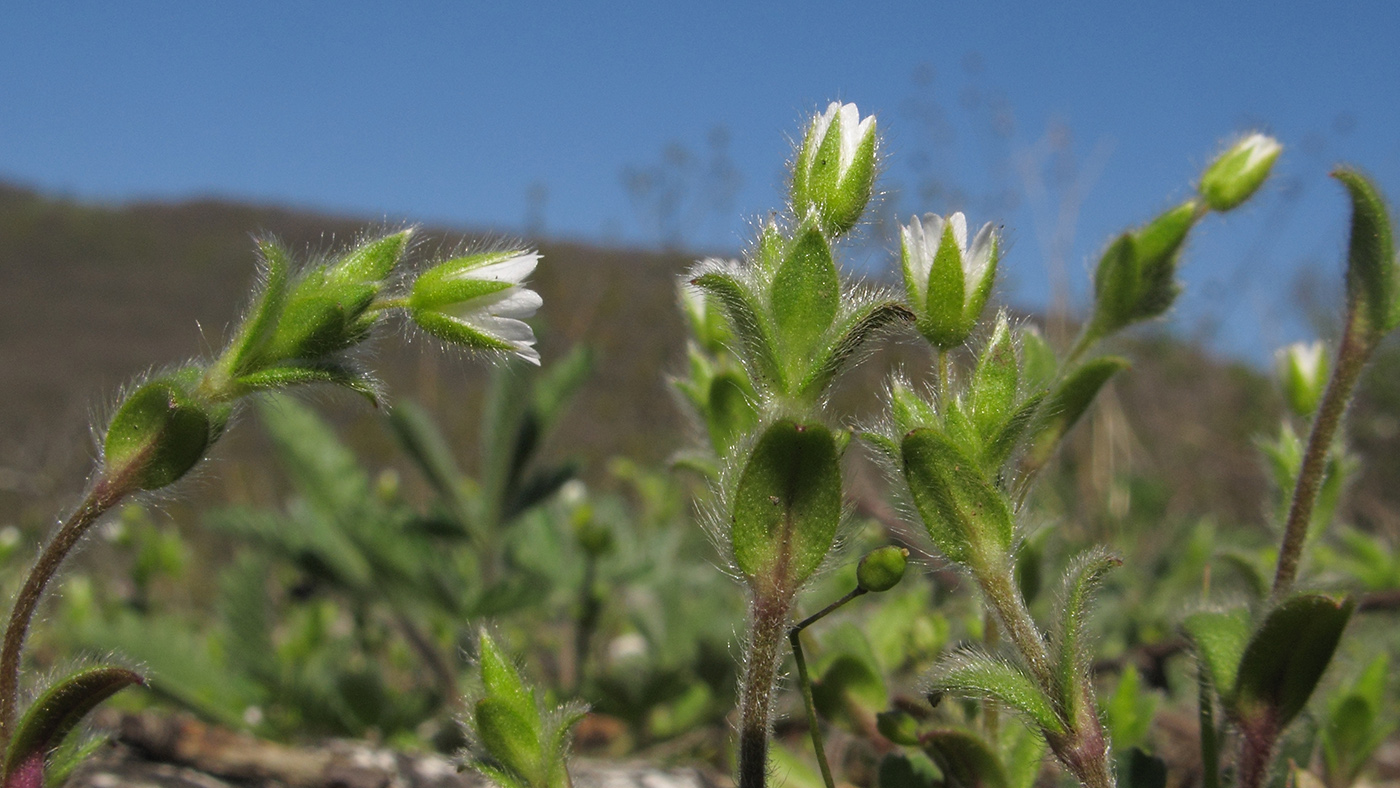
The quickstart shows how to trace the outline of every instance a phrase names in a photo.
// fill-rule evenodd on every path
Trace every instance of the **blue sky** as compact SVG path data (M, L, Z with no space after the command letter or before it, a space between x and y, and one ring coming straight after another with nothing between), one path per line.
M696 208L681 237L690 245L720 251L740 248L753 219L781 200L782 166L805 117L836 97L877 113L886 138L886 212L899 215L965 205L971 222L995 221L1007 227L1006 294L1030 306L1048 301L1047 217L1064 204L1055 191L1036 199L1029 174L1078 176L1083 193L1063 259L1072 293L1082 304L1088 271L1108 235L1188 195L1191 182L1222 141L1251 128L1270 130L1288 146L1271 190L1242 212L1207 221L1189 251L1176 323L1224 352L1262 360L1270 347L1308 334L1290 300L1300 270L1330 284L1338 278L1347 205L1325 172L1340 160L1360 164L1393 193L1400 193L1400 4L1388 2L1295 2L872 3L866 11L838 2L605 3L15 2L0 0L0 177L76 198L110 201L216 195L313 207L379 219L445 223L519 233L534 225L555 236L648 245L662 239L624 187L622 172L656 167L674 142L696 155L683 195L702 195L712 128L725 129L725 160L741 177L721 212ZM1060 140L1068 165L1044 158L1048 139ZM930 178L945 186L941 193L919 193Z

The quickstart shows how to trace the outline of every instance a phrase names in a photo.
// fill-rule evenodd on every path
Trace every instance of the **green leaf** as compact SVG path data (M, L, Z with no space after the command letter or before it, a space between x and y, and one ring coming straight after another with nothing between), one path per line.
M109 424L104 441L104 466L109 477L133 474L132 480L139 489L152 490L164 487L180 479L203 458L223 420L193 398L177 379L198 371L186 370L145 383L127 396Z
M1008 788L1009 783L998 754L978 737L968 732L959 730L940 730L924 734L921 738L923 748L944 775L946 785L952 788Z
M949 559L959 563L994 559L996 553L1005 553L1011 546L1014 526L1010 505L1002 494L983 475L978 465L942 432L932 428L916 429L905 436L901 445L903 472L916 507L932 540Z
M772 330L767 321L766 312L758 306L758 302L745 283L732 272L711 270L696 277L690 282L713 296L724 308L739 344L738 350L750 366L753 372L781 388L785 380L784 371L778 360Z
M880 710L888 706L888 693L882 672L868 641L859 629L848 623L834 629L822 639L824 653L816 666L817 679L812 686L814 703L821 716L839 723L851 731L860 732L862 724Z
M863 304L840 315L831 341L820 346L799 389L802 394L811 397L819 396L837 375L853 361L865 344L900 323L912 321L914 316L904 305L892 300L882 300Z
M876 718L877 731L887 739L896 744L911 746L917 745L919 732L919 722L907 712L898 709L877 713Z
M348 363L325 360L309 360L259 370L237 378L235 382L240 389L247 392L262 391L273 391L300 385L327 384L344 387L366 398L373 406L378 407L380 403L380 392L378 384L369 374Z
M768 427L752 450L736 488L730 537L737 566L750 578L763 577L789 590L797 588L821 563L833 542L841 514L841 477L835 441L829 429L818 423L799 424L785 419Z
M248 313L243 319L236 337L225 352L223 366L231 375L240 375L250 371L263 347L269 339L279 317L286 299L290 268L289 254L284 247L269 238L257 241L264 263L263 281L258 295Z
M1041 391L1029 396L1012 411L1010 416L997 432L990 436L983 448L983 468L990 472L996 472L1003 466L1020 444L1021 440L1034 423L1041 407L1049 393L1045 391Z
M1056 675L1062 712L1069 719L1079 719L1084 706L1092 696L1091 656L1084 640L1089 604L1093 593L1109 570L1122 564L1122 559L1107 553L1102 547L1088 551L1075 559L1067 571L1058 619L1059 625L1055 640L1057 662Z
M1268 719L1281 730L1301 711L1329 664L1342 633L1355 607L1355 600L1349 597L1341 600L1318 594L1299 594L1281 603L1269 614L1250 640L1240 661L1234 708L1237 717L1244 720Z
M410 400L404 400L388 411L389 424L400 445L414 462L437 493L444 498L454 502L458 496L457 485L462 475L451 450L441 432L425 409Z
M1002 426L1011 418L1016 401L1020 376L1015 348L1012 343L1008 319L1005 314L1000 314L992 335L978 360L971 382L970 396L973 421L984 443L994 438Z
M1145 690L1138 669L1130 663L1120 675L1117 687L1105 705L1103 711L1105 726L1110 734L1114 750L1122 752L1138 747L1146 742L1157 703L1156 696Z
M1204 663L1212 684L1226 705L1232 704L1240 661L1249 638L1249 615L1246 609L1240 608L1226 612L1204 611L1189 615L1183 623L1183 627L1194 645L1198 658Z
M877 781L878 788L943 788L942 775L930 760L921 756L909 756L895 751L885 755L881 760L878 768ZM912 745L917 741L899 742Z
M538 722L521 713L515 705L501 698L489 696L478 701L475 706L474 719L477 736L490 755L504 767L522 778L525 783L538 788L546 785L546 768L543 762L544 754L540 739L541 733Z
M86 714L109 697L125 687L144 682L140 675L126 668L105 666L82 670L60 680L50 687L34 701L15 725L5 761L6 784L12 779L25 763L43 758L61 743Z
M1020 666L975 650L962 650L942 659L934 668L930 684L932 690L978 699L990 697L1019 712L1044 732L1061 736L1066 732L1064 724L1052 700Z
M535 731L535 737L538 742L541 723L533 693L526 684L512 661L504 656L493 639L483 629L479 636L479 651L480 673L486 697L507 705Z
M1066 375L1052 391L1040 411L1039 422L1032 430L1030 457L1033 463L1038 466L1047 460L1067 433L1088 409L1102 388L1114 375L1130 366L1127 360L1117 357L1101 357L1085 363Z
M757 425L759 418L754 392L748 378L734 369L715 373L705 393L706 399L704 410L706 425L715 453L720 456L726 456L740 438Z
M836 316L841 298L839 277L827 240L815 226L807 226L790 242L772 281L769 298L786 368L790 370L806 369L820 341Z
M1396 271L1396 255L1388 206L1379 190L1371 180L1355 169L1341 168L1331 173L1347 188L1352 204L1352 211L1346 280L1349 303L1365 316L1369 330L1376 336L1389 332L1400 322L1400 278Z

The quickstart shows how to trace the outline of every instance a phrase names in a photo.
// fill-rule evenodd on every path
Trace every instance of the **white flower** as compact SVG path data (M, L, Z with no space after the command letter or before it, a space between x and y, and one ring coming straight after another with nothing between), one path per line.
M523 319L533 316L542 303L541 296L521 284L537 265L540 255L534 252L512 251L471 256L447 261L424 273L415 283L408 302L410 316L424 329L443 339L477 349L505 351L539 366L540 358L534 344L536 339L531 328Z
M998 241L991 222L984 225L968 246L966 218L959 211L946 219L934 214L912 218L910 224L901 229L902 262L908 300L916 315L918 328L935 346L946 349L960 345L971 332L989 297L996 267Z
M859 149L866 136L874 133L875 116L871 115L861 120L856 103L831 102L823 114L814 119L808 144L804 145L802 166L809 171L815 162L816 156L835 120L839 136L839 153L836 180L841 180L850 170Z
M1309 417L1320 402L1326 382L1327 362L1325 346L1320 340L1309 343L1295 343L1277 351L1276 356L1280 376L1285 394L1290 406L1298 416Z
M1215 211L1228 211L1244 202L1260 187L1269 174L1282 149L1281 144L1273 138L1259 133L1254 133L1236 143L1218 157L1203 174L1199 190L1208 205Z
M792 188L793 207L800 219L813 214L824 230L832 236L840 235L855 226L869 201L873 190L877 141L875 116L861 119L856 105L832 102L824 113L814 118L800 149L795 166Z

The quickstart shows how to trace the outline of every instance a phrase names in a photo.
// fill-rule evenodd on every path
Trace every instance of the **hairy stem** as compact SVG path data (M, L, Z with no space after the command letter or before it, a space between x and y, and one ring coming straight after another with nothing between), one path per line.
M738 788L764 788L766 782L769 732L771 727L772 697L778 673L781 641L785 632L792 599L792 595L756 590L751 603L750 636L745 669L740 690L740 739Z
M44 548L25 580L13 607L0 650L0 750L7 749L12 735L18 702L20 661L29 628L44 591L65 558L97 520L128 494L131 487L120 478L101 476L91 486L80 505L61 526Z
M1023 597L1015 585L1009 564L1005 561L993 566L984 561L974 568L974 575L985 596L987 604L999 620L1005 633L1027 664L1039 684L1048 691L1055 686L1049 656L1044 638L1025 605Z
M1353 309L1342 338L1337 356L1337 362L1314 420L1293 494L1271 594L1271 600L1275 605L1286 596L1295 582L1318 494L1325 475L1328 455L1356 384L1373 347L1364 335L1365 331Z

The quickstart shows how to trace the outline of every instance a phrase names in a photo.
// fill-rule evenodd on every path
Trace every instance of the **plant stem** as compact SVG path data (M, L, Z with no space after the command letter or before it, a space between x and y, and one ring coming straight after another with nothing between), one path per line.
M799 675L799 685L803 699L811 736L815 753L826 788L836 788L825 753L824 745L811 688L811 683L800 639L801 631L850 601L866 593L866 589L857 587L836 601L792 627L788 634Z
M765 788L768 763L768 742L771 723L773 689L776 682L781 644L792 601L792 594L756 589L751 603L749 644L746 665L740 691L740 739L738 788Z
M809 675L800 639L800 628L795 627L789 631L789 638L792 647L799 678L799 684L809 724L811 738L821 774L826 788L835 788L834 780L827 760L814 702Z
M998 740L999 728L998 708L996 702L988 698L983 701L982 706L984 729L987 738L994 746ZM985 610L983 623L984 631L983 641L989 653L995 653L1000 640L996 615L990 610Z
M1205 668L1203 663L1199 668L1198 683L1199 690L1198 699L1198 717L1200 729L1200 746L1202 761L1202 788L1219 788L1219 744L1214 717L1214 708L1211 683L1207 677Z
M938 374L937 385L937 397L938 407L941 409L946 407L945 400L949 390L950 385L949 378L949 365L948 352L941 347L937 349L937 370Z
M1297 574L1318 494L1325 475L1328 455L1356 384L1374 345L1365 335L1366 330L1354 308L1349 316L1338 351L1336 364L1315 417L1293 494L1271 594L1271 602L1276 605L1291 589Z
M580 612L574 640L574 695L581 695L586 675L585 670L590 643L601 611L601 602L598 594L593 591L596 580L596 558L590 553L585 556L584 576L580 592Z
M982 560L974 566L974 574L990 608L995 612L1008 638L1021 654L1039 684L1048 690L1055 686L1049 656L1044 639L1025 605L1023 597L1015 585L1010 567L1004 561L995 567Z
M126 496L130 488L122 479L100 476L89 489L80 505L61 526L45 547L26 578L13 607L0 649L0 750L7 749L12 736L18 701L20 660L30 624L47 585L56 573L61 564L91 526L106 512Z

